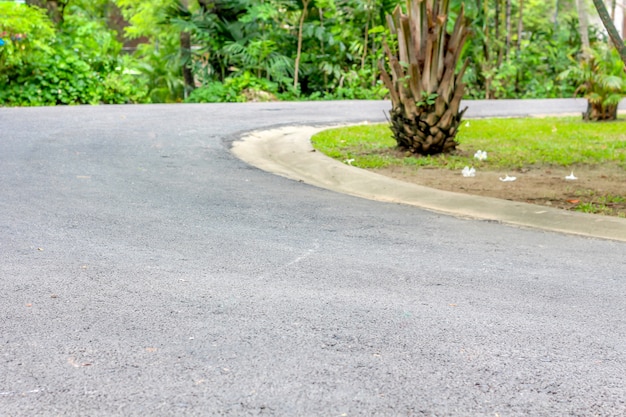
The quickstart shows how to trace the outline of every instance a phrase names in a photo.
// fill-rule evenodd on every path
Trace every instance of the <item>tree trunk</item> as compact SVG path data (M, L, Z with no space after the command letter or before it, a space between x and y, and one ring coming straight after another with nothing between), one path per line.
M626 7L624 7L623 10L624 10L622 13L622 36L626 35L626 16L623 15L626 15Z
M617 119L617 115L618 105L611 105L603 106L599 103L592 103L588 101L587 110L583 114L583 120L588 121L611 121Z
M506 34L505 45L505 57L508 61L510 52L512 28L511 21L511 0L506 0L505 17Z
M555 11L553 17L554 32L554 36L556 36L556 34L558 31L558 23L560 8L560 0L555 0Z
M615 21L616 7L616 0L612 0L611 3L611 20L614 21Z
M495 0L495 39L498 41L500 38L500 25L501 5L501 0Z
M519 0L519 13L518 17L517 34L517 51L520 52L521 50L521 45L523 30L523 14L524 0Z
M303 9L300 17L297 41L297 51L294 68L294 82L293 86L295 90L298 86L299 80L299 68L301 57L303 37L303 30L304 22L306 18L308 11L308 6L311 0L303 0Z
M484 22L483 27L483 31L485 38L483 45L484 61L482 68L483 73L489 73L490 65L491 53L490 48L491 44L489 34L490 36L489 13L489 2L485 0L483 4L483 16ZM487 75L485 78L485 83L484 87L485 93L485 99L492 99L491 90L492 75Z
M452 32L448 32L447 19L438 17L448 15L448 0L435 0L431 2L424 2L420 0L407 0L407 15L398 4L388 19L389 30L397 43L391 49L387 43L383 42L386 59L378 61L382 80L389 91L392 103L390 114L391 129L399 147L414 153L428 155L452 151L458 145L454 139L465 110L459 110L465 86L461 81L469 61L467 61L457 69L463 47L469 33L466 23L464 8L462 5Z
M585 0L576 0L576 5L578 13L579 19L579 29L583 51L582 54L583 59L587 59L589 57L590 49L590 45L588 27L589 23L588 14L586 6Z
M625 66L626 71L626 48L623 41L620 36L607 10L603 0L593 0L594 5L605 27L614 46L616 47Z
M195 87L194 77L191 66L191 36L189 32L180 32L180 43L182 63L182 69L184 84L184 98L187 98L188 96Z
M369 29L370 21L372 17L371 9L369 3L370 2L366 3L366 4L368 8L367 20L366 21L365 31L363 45L363 52L361 58L361 70L364 70L367 56L369 39L368 37L369 35Z
M496 0L496 30L495 39L497 47L497 61L496 68L499 68L502 64L504 58L505 52L506 42L503 42L500 37L501 32L501 28L502 22L501 23L502 14L503 10L501 2L503 0ZM505 38L507 35L505 33ZM505 29L506 32L506 26Z

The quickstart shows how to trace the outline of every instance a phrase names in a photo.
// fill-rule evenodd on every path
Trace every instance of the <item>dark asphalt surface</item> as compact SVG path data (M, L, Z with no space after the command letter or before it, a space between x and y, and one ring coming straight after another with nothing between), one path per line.
M375 202L337 194L272 175L246 165L231 155L228 144L248 130L284 124L383 120L384 102L121 106L0 109L0 417L9 416L517 416L626 416L626 243L589 239L444 216L407 206ZM548 113L555 102L538 102L531 110ZM471 107L469 115L489 111L490 102Z

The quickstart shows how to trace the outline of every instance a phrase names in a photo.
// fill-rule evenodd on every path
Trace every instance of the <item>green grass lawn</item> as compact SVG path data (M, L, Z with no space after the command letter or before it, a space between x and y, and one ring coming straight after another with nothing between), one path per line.
M351 160L351 165L363 168L381 168L391 166L425 166L460 169L467 165L479 166L484 169L498 169L510 171L532 166L556 166L569 167L581 165L614 164L626 170L626 120L599 123L583 122L580 117L562 118L528 118L472 119L464 120L456 139L460 144L456 152L446 155L428 157L410 156L397 152L395 142L387 124L364 125L326 130L315 135L312 139L313 146L318 150L340 161ZM488 152L488 160L479 162L472 157L477 149Z

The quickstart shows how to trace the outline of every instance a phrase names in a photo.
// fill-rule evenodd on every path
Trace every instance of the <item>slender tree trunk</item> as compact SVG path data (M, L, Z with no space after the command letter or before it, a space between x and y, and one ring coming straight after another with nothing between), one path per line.
M303 30L304 22L306 18L308 11L308 6L311 0L303 0L303 9L300 17L298 33L297 47L297 51L294 68L294 89L298 87L299 77L299 68L301 57L303 38Z
M180 39L181 57L183 62L182 67L182 72L184 83L184 98L187 98L190 92L195 88L195 84L191 64L191 36L189 32L180 32Z
M482 67L484 73L488 73L490 68L490 58L491 60L490 46L491 42L489 37L490 33L489 28L490 28L489 21L489 4L488 0L485 0L483 4L483 17L484 21L483 26L483 31L485 38L483 46L484 60ZM485 99L489 99L493 98L491 95L491 86L492 76L488 74L485 78L485 83L484 87L485 93Z
M496 66L498 69L501 65L504 57L505 41L504 43L501 38L500 39L502 22L501 23L502 13L502 0L496 0L495 33L495 44L496 46L497 60Z
M582 55L583 59L588 59L590 52L590 45L588 28L589 22L588 13L586 5L585 0L576 0L576 5L578 13L579 21L579 31L583 50Z
M612 0L611 3L611 18L614 22L615 21L616 7L616 0Z
M323 8L319 6L318 10L320 22L320 25L323 29L324 25L324 17ZM328 92L328 75L326 71L323 71L323 82L324 90ZM324 39L320 40L320 48L322 56L326 55L325 54L325 48Z
M625 71L626 69L626 47L617 30L607 10L603 0L593 0L594 5L606 29L613 44L619 52L621 58L625 65Z
M369 29L370 21L372 16L371 9L369 6L369 3L367 3L368 11L368 15L366 23L365 30L363 46L363 52L361 58L361 70L364 70L367 56L369 38L368 40L369 33Z
M517 35L517 48L518 54L521 50L521 46L523 30L523 16L524 0L519 0L519 12L518 16Z
M191 32L180 32L180 51L182 63L182 72L184 84L184 98L188 97L190 93L195 87L194 78L191 65L192 61L191 52ZM189 7L189 0L181 0L180 3L187 11Z
M510 52L511 42L512 29L511 18L511 0L506 0L505 17L506 34L505 45L505 57L508 61Z
M623 11L622 24L622 35L623 37L626 36L626 0L624 0L624 1L621 6Z
M554 32L554 36L556 36L556 34L558 31L558 24L560 8L560 0L555 0L555 11L553 17Z
M501 0L495 0L495 37L496 41L500 41L500 25L501 5Z

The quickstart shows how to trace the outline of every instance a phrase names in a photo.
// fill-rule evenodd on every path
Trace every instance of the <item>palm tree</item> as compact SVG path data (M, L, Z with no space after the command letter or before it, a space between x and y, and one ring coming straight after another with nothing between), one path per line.
M426 155L448 152L456 148L455 137L464 111L459 111L465 85L461 81L468 62L464 63L458 72L456 71L463 45L468 35L463 5L458 13L452 33L448 33L447 26L449 15L449 0L407 0L407 14L398 6L387 19L392 35L396 35L397 45L392 49L385 42L384 46L389 68L389 73L384 62L380 61L381 77L391 95L392 107L390 114L391 129L399 146L412 152Z
M559 75L560 79L570 79L579 85L575 93L582 93L588 102L587 110L583 114L583 119L589 121L616 120L618 106L626 91L626 76L623 71L624 65L619 55L614 49L604 46L589 51L587 58L574 65Z

